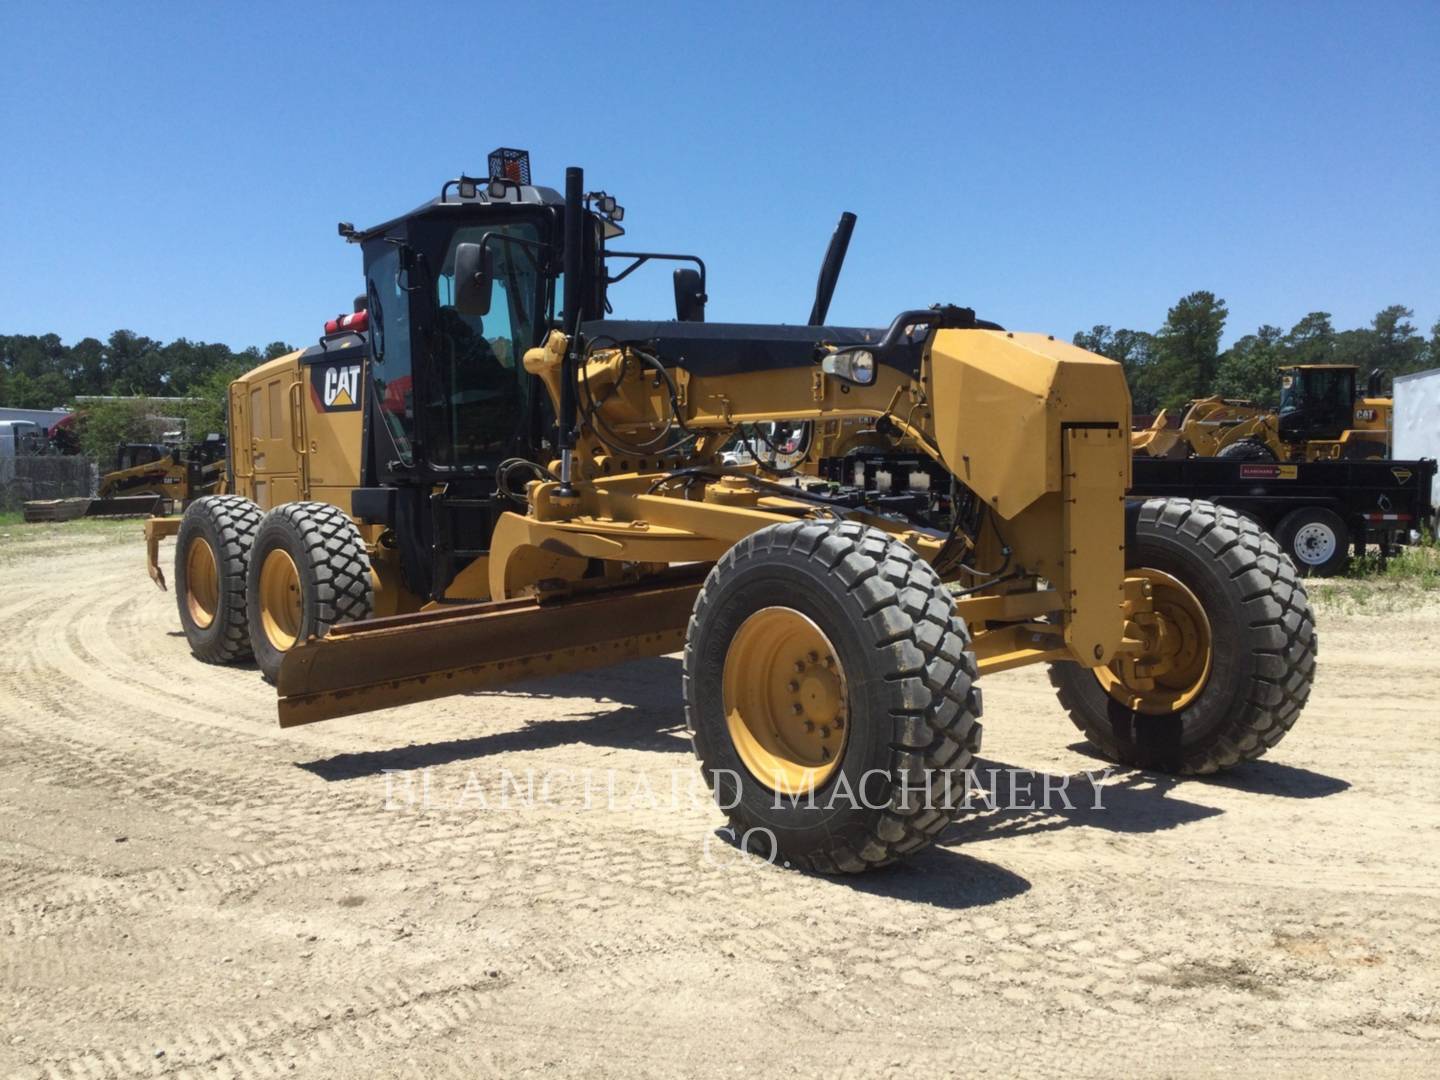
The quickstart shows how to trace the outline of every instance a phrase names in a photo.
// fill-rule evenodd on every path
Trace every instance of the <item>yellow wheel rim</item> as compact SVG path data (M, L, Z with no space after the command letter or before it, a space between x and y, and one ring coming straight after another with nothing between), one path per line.
M1126 572L1149 580L1154 612L1139 614L1127 622L1125 636L1146 642L1141 653L1120 656L1108 666L1093 669L1101 685L1112 698L1135 711L1147 715L1167 715L1186 707L1205 689L1211 671L1213 654L1210 620L1194 594L1179 580L1161 571L1145 568Z
M279 651L286 651L294 645L300 632L302 609L299 574L295 562L285 550L276 547L266 555L261 567L259 583L259 597L263 630L270 644Z
M186 552L186 605L191 620L196 627L203 630L211 625L218 609L219 595L219 577L216 559L209 543L199 535L192 539Z
M767 607L752 614L741 624L727 650L722 678L723 702L730 737L744 765L758 781L780 794L797 795L808 793L826 782L841 764L849 734L848 701L845 675L833 645L813 621L792 608Z

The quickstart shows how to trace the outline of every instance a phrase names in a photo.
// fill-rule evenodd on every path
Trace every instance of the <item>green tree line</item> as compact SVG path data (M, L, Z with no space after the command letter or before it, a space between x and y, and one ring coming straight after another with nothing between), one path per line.
M1225 301L1209 291L1195 291L1181 298L1168 312L1164 324L1153 332L1100 325L1073 335L1075 344L1124 364L1136 413L1150 413L1214 393L1272 406L1278 402L1279 368L1293 363L1353 363L1367 373L1379 367L1387 384L1397 375L1440 365L1440 319L1425 338L1413 323L1413 309L1393 304L1377 313L1369 326L1336 331L1329 312L1312 311L1287 331L1267 324L1221 349L1228 311ZM127 330L116 330L103 342L90 336L67 346L58 335L0 335L0 406L49 409L85 395L187 397L200 399L177 408L193 438L221 429L226 384L261 362L293 350L283 341L236 351L226 345L179 338L166 344ZM116 432L137 431L144 426L143 410L119 405L111 408L90 407L106 442L146 439L140 433L110 440ZM83 441L100 446L94 437Z
M58 335L0 335L0 406L45 409L70 403L79 395L130 396L187 396L206 386L219 371L237 375L258 363L293 350L284 342L273 342L262 349L253 347L237 352L226 345L178 338L168 344L125 330L116 330L103 342L90 336L67 346Z
M1155 332L1098 326L1074 334L1074 344L1124 364L1136 414L1148 414L1212 394L1247 399L1271 408L1279 404L1279 368L1298 363L1356 364L1362 388L1370 371L1379 368L1386 388L1396 376L1440 365L1440 319L1432 327L1427 340L1412 322L1414 311L1402 305L1390 305L1376 314L1370 326L1336 331L1330 312L1312 311L1288 330L1266 324L1222 350L1220 346L1228 313L1225 301L1209 291L1195 291L1181 298L1168 312L1165 323Z
M119 397L173 397L194 399L166 407L166 413L183 419L188 437L200 440L207 432L222 432L225 395L229 382L262 362L294 350L282 341L236 351L226 345L179 338L166 344L127 330L116 330L103 342L90 336L67 346L58 335L0 335L0 406L41 409L74 405L76 398L89 395ZM104 463L120 442L148 442L156 437L150 404L118 401L87 404L82 410L78 449Z

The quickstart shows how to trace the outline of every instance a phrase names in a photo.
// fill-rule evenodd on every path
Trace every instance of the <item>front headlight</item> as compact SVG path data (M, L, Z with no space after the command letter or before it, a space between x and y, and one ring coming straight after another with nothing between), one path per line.
M868 349L851 349L829 353L822 361L822 371L861 385L868 385L874 382L876 375L876 363L874 353Z

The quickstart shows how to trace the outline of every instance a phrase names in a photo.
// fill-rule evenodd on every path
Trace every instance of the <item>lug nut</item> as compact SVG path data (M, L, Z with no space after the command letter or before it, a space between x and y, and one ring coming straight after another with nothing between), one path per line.
M787 685L787 690L792 693L795 693L799 691L799 682L792 680Z
M805 730L808 732L814 732L815 725L813 721L807 719L804 723Z
M803 707L800 703L796 703L792 705L792 713L799 716L803 711Z
M822 726L820 730L822 738L827 739L831 736L831 730L829 726Z
M797 661L794 663L793 670L797 673L802 673L805 669L805 664L801 661Z

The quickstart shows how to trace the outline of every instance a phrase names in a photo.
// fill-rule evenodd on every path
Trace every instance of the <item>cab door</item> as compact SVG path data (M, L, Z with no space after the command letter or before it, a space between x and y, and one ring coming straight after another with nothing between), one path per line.
M230 458L230 466L234 484L233 492L253 500L255 496L250 407L248 387L243 381L231 382L228 388L227 448Z
M304 443L304 423L300 397L303 388L297 362L293 361L274 370L257 372L248 384L249 444L249 464L254 480L254 500L264 509L300 498L302 462Z

